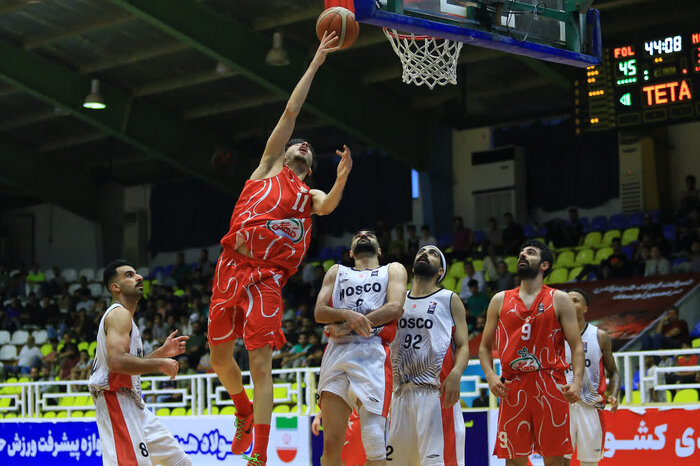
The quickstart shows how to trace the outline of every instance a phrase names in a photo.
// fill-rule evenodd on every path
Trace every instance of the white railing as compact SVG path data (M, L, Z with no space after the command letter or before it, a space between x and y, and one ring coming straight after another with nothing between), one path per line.
M86 381L51 381L46 382L0 383L0 417L12 417L33 418L53 416L62 417L93 416L94 405L87 389ZM142 377L142 389L146 404L156 412L162 408L176 409L183 414L194 415L212 414L228 407L230 414L233 403L215 374L197 374L193 375L179 375L174 381L165 376ZM688 388L700 389L700 383L667 384L661 379L666 373L689 372L700 372L700 366L654 366L649 369L644 357L661 357L695 354L700 355L700 348L694 349L618 353L614 354L619 369L625 402L632 403L635 373L639 371L638 387L641 403L647 403L649 390L661 391ZM274 385L273 395L276 412L303 415L313 414L316 410L316 387L319 368L273 369ZM461 378L463 390L460 394L462 399L479 397L483 389L488 392L488 386L479 370L478 374L465 375ZM252 383L248 372L243 372L245 388L252 391ZM468 366L479 366L479 360L471 359ZM496 399L490 393L491 406L496 407ZM497 359L494 366L501 367ZM474 388L464 390L465 386Z

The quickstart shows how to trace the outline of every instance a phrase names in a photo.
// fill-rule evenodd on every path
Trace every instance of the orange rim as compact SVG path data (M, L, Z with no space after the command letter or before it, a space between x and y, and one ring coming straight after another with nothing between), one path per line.
M431 39L436 39L433 37L425 35L421 35L405 34L399 33L392 29L383 28L385 32L395 38L400 39L426 40Z

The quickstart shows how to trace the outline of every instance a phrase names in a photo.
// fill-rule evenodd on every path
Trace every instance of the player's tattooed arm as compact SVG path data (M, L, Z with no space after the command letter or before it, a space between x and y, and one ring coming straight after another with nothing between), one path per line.
M466 322L466 313L464 305L458 295L453 293L450 301L451 313L455 328L453 335L453 339L455 346L455 359L453 368L441 385L440 390L440 396L444 396L442 404L443 408L449 408L459 401L460 397L460 393L461 377L468 363L469 358L468 335L468 330Z
M349 329L346 333L352 330L363 336L369 336L371 332L371 328L370 321L363 314L347 309L336 309L330 305L338 269L336 264L329 269L324 278L321 290L319 292L314 313L314 316L317 323L327 324L346 323Z
M578 401L580 396L585 365L585 355L575 308L573 303L567 293L557 290L553 293L553 304L567 342L571 348L572 360L572 366L574 378L573 383L563 386L563 395L570 403L574 403Z
M337 178L332 188L327 194L320 190L314 189L310 191L312 199L311 213L318 215L328 215L336 209L341 199L347 180L349 174L352 168L352 159L350 150L347 145L343 145L344 151L336 150L336 154L341 157L340 161L337 168Z
M178 371L179 365L176 360L168 358L140 358L129 353L130 341L130 335L132 328L132 314L123 307L117 307L105 318L105 324L107 355L107 364L111 372L133 375L139 375L159 371L173 379Z
M316 53L305 73L292 92L282 115L267 142L260 164L252 174L250 179L261 179L279 173L283 167L285 146L291 137L294 129L297 117L307 97L311 84L316 73L328 53L337 49L336 45L338 39L333 31L330 35L324 34Z
M386 303L376 310L369 312L366 316L369 320L372 327L376 327L384 325L394 321L400 318L403 312L403 306L405 301L407 288L407 273L405 267L398 262L394 262L389 265L389 273L386 297Z
M611 407L611 412L615 412L618 408L618 404L620 385L620 378L612 350L611 337L603 330L598 328L598 340L603 356L603 362L606 375L609 379L610 395L607 400Z
M495 372L493 368L493 347L495 335L500 315L500 310L503 304L504 296L504 292L498 292L490 301L487 311L486 321L479 349L479 357L481 366L490 389L493 394L498 397L504 397L508 394L509 388L506 382L501 379Z

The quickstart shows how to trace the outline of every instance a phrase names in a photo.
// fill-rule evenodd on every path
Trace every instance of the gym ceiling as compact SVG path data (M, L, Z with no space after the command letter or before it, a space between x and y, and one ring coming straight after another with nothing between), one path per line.
M1 0L0 11L0 211L49 201L91 220L99 219L100 187L113 183L128 186L194 177L236 194L258 159L268 135L281 114L287 98L316 49L315 20L323 8L323 0ZM443 126L462 129L572 114L572 82L581 70L465 45L458 66L458 85L430 89L402 84L400 63L380 29L361 24L359 40L350 48L330 55L315 80L295 132L311 140L319 153L328 153L345 142L354 148L377 147L419 169L426 167L435 127ZM640 31L679 32L700 25L698 0L596 0L593 5L601 11L604 46L635 37ZM281 32L291 64L278 68L264 63L274 32ZM94 80L99 80L100 92L107 107L101 111L82 108ZM212 156L219 151L232 153L232 163L228 170L212 167Z

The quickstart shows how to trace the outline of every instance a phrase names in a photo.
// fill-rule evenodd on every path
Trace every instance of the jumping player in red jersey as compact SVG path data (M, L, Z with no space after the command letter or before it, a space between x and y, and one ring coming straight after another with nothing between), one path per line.
M479 349L479 358L491 391L497 396L502 398L499 410L498 430L494 454L505 459L507 465L526 466L528 457L534 450L543 456L545 465L550 466L563 464L564 456L572 452L569 428L569 404L578 401L581 391L584 366L584 352L574 305L567 294L544 285L542 280L550 272L553 261L552 251L543 243L532 239L522 246L518 262L518 273L522 279L521 287L497 293L492 299L487 310L487 319ZM564 373L566 367L564 338L572 350L573 383L567 385ZM494 337L501 363L501 378L493 370L493 349Z
M308 187L303 180L312 173L314 153L310 144L303 140L290 140L297 116L307 95L314 76L329 52L336 50L337 37L332 33L323 37L314 58L292 93L283 114L268 140L259 165L246 183L233 211L230 230L221 240L223 251L218 261L213 282L208 334L211 351L211 364L237 408L232 453L241 454L250 446L254 431L255 443L247 465L265 466L273 402L272 363L272 347L280 348L286 341L281 329L282 307L281 290L289 277L294 274L307 251L310 240L311 214L327 215L337 207L352 166L352 160L348 147L336 152L340 157L335 184L328 194ZM241 371L232 357L235 339L242 337L248 351L255 394L252 404L243 388Z

